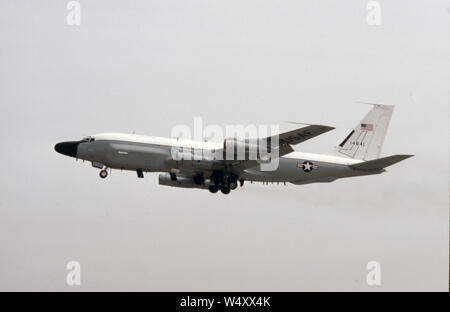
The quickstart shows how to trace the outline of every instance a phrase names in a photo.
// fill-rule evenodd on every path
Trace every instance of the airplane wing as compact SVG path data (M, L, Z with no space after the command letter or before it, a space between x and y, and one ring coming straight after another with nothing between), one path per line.
M291 145L295 145L306 141L319 135L335 129L336 128L332 127L321 125L309 125L309 126L298 128L294 130L282 133L278 135L267 138L268 142L276 141L277 136L278 138L278 143L275 149L278 149L278 157L281 157L294 151ZM261 162L258 160L225 160L225 164L229 167L231 167L233 172L239 172L249 168L257 166Z
M296 129L288 132L282 133L278 135L279 141L279 145L286 145L290 144L295 145L301 143L314 137L334 129L336 128L322 125L309 125L309 126ZM275 136L271 137L275 139Z

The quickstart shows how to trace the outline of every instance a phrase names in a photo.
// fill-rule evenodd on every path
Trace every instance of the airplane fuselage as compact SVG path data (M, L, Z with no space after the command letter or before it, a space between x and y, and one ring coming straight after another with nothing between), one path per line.
M62 154L91 162L94 167L101 169L100 178L106 178L108 174L107 169L115 169L136 171L138 177L143 178L145 172L162 172L159 176L159 184L176 187L207 189L214 194L220 190L223 194L228 194L246 181L301 184L330 182L341 178L385 173L385 168L413 156L406 154L399 154L380 158L381 150L393 110L393 105L373 104L372 108L344 139L340 144L327 154L316 154L295 152L292 146L306 141L334 129L333 127L321 125L309 125L272 136L264 137L240 139L236 137L226 139L221 143L207 142L116 133L108 133L91 136L79 141L57 143L54 150Z
M146 172L164 172L168 173L194 175L200 172L208 172L212 174L204 174L204 179L209 179L217 166L222 167L220 160L214 161L195 159L194 155L180 160L174 160L173 149L181 149L185 153L195 153L192 151L219 150L224 146L219 143L183 140L127 134L118 134L110 133L95 135L78 142L68 142L59 144L72 144L72 156L81 159L92 162L95 167ZM293 152L279 158L277 169L270 171L262 171L259 165L242 171L238 178L242 180L264 182L289 182L295 184L303 184L319 182L330 182L339 178L379 173L383 171L372 171L368 172L354 169L349 165L360 163L362 160L327 155L296 152ZM198 188L204 188L200 184ZM184 186L180 184L174 186Z

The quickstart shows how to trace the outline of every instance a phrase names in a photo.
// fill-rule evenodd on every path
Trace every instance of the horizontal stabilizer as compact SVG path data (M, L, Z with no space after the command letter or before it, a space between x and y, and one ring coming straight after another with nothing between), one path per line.
M387 167L406 159L411 157L414 155L394 155L392 156L391 156L380 158L351 165L352 168L360 170L379 170Z

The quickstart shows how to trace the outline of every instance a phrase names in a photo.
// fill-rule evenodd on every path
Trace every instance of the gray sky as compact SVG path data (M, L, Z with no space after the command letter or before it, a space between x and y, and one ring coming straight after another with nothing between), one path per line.
M448 290L449 73L450 1L381 1L381 26L369 26L366 22L366 1L211 1L81 1L81 26L66 25L66 1L0 1L0 133L3 141L0 208L0 290L27 290L270 291L343 290L369 291L384 290ZM276 123L286 120L334 125L338 129L296 147L300 151L324 153L340 142L370 107L354 103L360 100L396 105L382 155L409 153L417 156L390 168L384 175L340 180L330 184L277 186L247 185L228 196L201 191L158 186L156 173L137 180L135 172L114 172L105 180L100 180L96 169L53 152L54 143L100 132L121 132L168 136L175 124L192 124L194 116L202 116L205 123L226 124ZM77 288L66 286L66 263L72 259L82 263L82 286ZM372 260L381 262L382 287L366 286L366 263Z

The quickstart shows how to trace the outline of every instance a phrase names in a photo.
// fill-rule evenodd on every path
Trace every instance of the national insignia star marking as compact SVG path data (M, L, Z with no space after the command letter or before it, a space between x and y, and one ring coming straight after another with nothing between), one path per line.
M307 161L306 160L303 164L303 169L305 172L309 172L312 171L313 165L311 162Z

